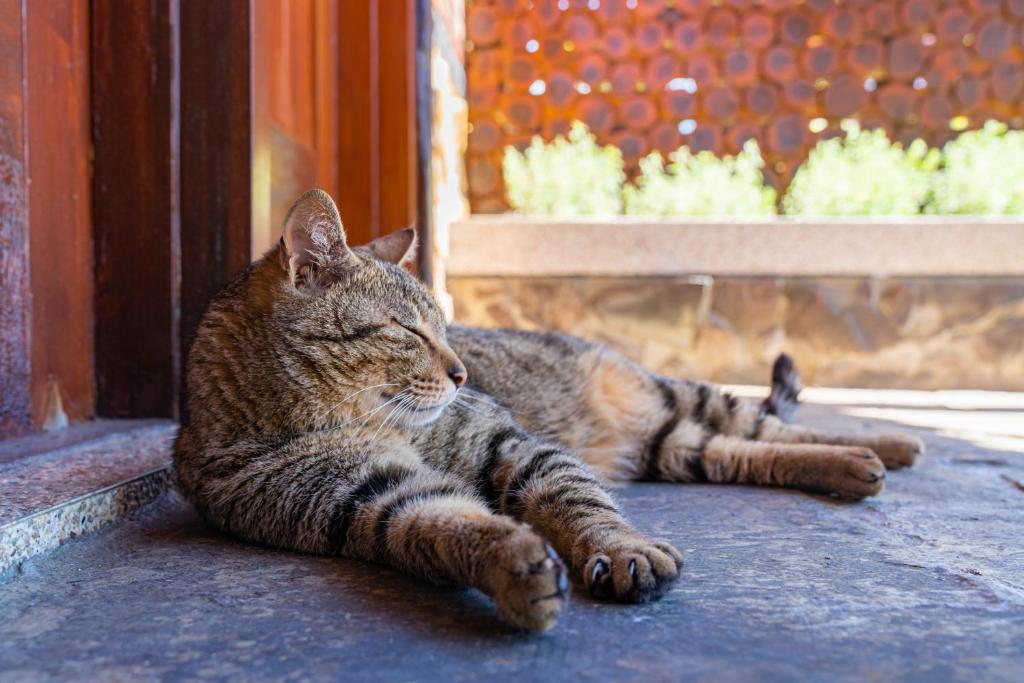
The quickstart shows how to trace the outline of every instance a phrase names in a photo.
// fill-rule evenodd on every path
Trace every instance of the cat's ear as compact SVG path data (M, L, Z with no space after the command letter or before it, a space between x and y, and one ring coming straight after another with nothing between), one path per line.
M336 205L327 193L319 189L313 189L302 194L289 211L284 222L279 252L281 265L287 273L293 285L298 289L312 289L321 288L330 284L339 266L353 256L346 243L345 233Z
M380 237L358 248L366 251L381 260L402 266L409 264L416 257L417 237L415 230L411 228L406 228Z

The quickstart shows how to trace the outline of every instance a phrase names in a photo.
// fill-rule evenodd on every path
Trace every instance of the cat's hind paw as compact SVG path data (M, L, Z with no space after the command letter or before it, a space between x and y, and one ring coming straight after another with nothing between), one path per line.
M886 468L892 470L913 466L916 460L925 450L924 442L918 437L901 434L888 434L879 437L874 445L873 449L882 461Z
M684 556L669 543L662 541L650 541L641 537L612 543L607 550L591 555L584 568L582 578L585 586L593 597L630 603L642 603L660 599L678 579Z

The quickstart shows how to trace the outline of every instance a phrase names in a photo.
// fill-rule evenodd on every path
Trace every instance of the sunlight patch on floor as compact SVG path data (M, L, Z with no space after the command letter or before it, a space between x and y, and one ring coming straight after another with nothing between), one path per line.
M941 435L966 441L981 447L1005 451L1024 452L1024 392L883 390L875 389L807 388L800 393L801 403L835 405L842 414L865 419L882 420L913 427L932 429ZM740 397L761 398L767 395L767 387L747 385L725 385L725 389Z
M929 428L944 436L964 440L986 448L1024 452L1024 412L1008 411L976 411L859 407L846 407L838 409L842 414L874 420L882 420L914 427Z
M994 411L1009 410L1024 411L1024 392L1011 392L956 390L936 391L810 387L802 390L800 396L801 402L829 405L854 406L888 406L912 408L939 408L951 410ZM723 388L738 396L763 399L768 394L767 386L751 385L723 385Z

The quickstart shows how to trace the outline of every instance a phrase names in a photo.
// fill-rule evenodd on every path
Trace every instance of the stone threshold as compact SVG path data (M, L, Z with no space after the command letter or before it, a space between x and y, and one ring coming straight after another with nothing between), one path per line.
M505 276L509 277L648 276L708 275L713 276L844 276L891 277L936 276L991 277L1024 275L1024 218L942 216L910 217L800 219L785 217L763 220L668 219L625 217L566 219L503 214L479 215L451 224L449 253L444 266L449 277Z
M174 422L161 420L98 421L75 426L62 433L35 435L5 443L0 456L0 576L16 572L21 563L35 555L55 548L70 539L95 530L156 499L171 487L170 453L177 426Z

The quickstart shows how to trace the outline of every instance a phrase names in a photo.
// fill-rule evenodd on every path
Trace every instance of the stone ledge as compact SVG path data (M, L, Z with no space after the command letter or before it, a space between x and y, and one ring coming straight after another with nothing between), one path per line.
M643 365L670 376L708 379L719 383L760 385L767 381L773 359L783 350L795 359L807 386L887 389L1024 391L1024 357L1020 331L1024 326L1024 277L873 277L631 276L540 277L536 276L449 277L447 283L457 322L473 326L562 331L610 345Z
M936 217L808 220L783 217L767 221L644 219L621 217L606 219L556 219L514 215L478 216L451 225L450 257L445 266L450 277L488 276L667 276L690 275L782 276L991 276L1024 275L1024 218Z
M26 456L0 465L0 575L15 570L25 559L56 547L69 539L94 530L150 502L165 492L171 484L170 452L177 425L169 421L113 422L108 430L101 422L74 427L60 438L61 447L51 450L40 450L35 446L55 440L53 435L38 435L19 440L15 444ZM75 431L85 434L84 438L76 438Z

